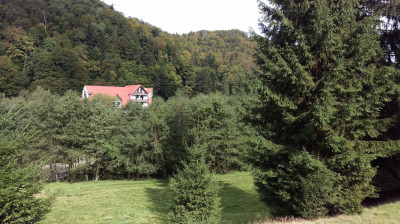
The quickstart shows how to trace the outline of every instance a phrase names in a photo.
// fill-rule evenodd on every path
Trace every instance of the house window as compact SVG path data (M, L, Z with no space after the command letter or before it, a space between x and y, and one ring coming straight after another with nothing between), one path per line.
M115 107L120 108L122 107L122 105L121 101L115 101L114 104L115 102Z

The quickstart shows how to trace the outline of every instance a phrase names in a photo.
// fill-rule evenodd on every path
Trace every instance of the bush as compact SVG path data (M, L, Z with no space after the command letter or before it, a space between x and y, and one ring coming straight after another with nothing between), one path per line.
M189 149L190 153L190 162L184 165L183 170L178 173L171 181L171 188L175 195L174 198L174 204L171 210L171 217L170 219L172 223L217 223L219 222L221 210L220 205L220 199L218 195L220 187L217 184L212 178L209 172L209 169L204 160L204 150L199 150L202 152L196 152L195 146Z

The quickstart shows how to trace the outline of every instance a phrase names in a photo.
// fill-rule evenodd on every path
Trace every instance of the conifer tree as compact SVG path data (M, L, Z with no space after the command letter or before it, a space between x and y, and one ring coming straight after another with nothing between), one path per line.
M36 198L35 195L41 191L43 187L43 183L39 181L40 175L39 168L32 166L25 166L21 164L20 155L20 147L22 147L25 140L22 134L14 130L12 118L14 114L4 113L6 114L0 114L0 223L35 223L39 221L49 209L51 200L43 198Z
M260 25L263 35L254 37L258 44L255 55L259 70L259 102L253 110L253 117L263 138L257 144L250 157L250 161L254 168L255 181L262 198L270 204L274 202L280 207L279 211L304 217L314 217L332 214L361 212L361 201L376 194L371 182L377 170L371 166L371 161L399 148L397 142L376 141L393 123L395 116L383 117L379 114L384 105L395 94L394 69L379 64L383 55L378 39L379 17L363 6L363 0L329 0L311 1L277 0L258 4L265 18Z
M175 194L173 207L171 209L171 222L174 223L219 223L221 209L220 206L220 198L218 197L219 187L210 174L209 169L204 160L204 149L196 144L194 146L189 148L189 153L190 157L188 163L184 164L184 168L171 180L171 188Z
M217 94L210 94L206 95L200 94L190 100L192 105L193 105L194 111L199 118L202 133L199 144L200 144L206 149L205 154L206 163L208 164L211 171L218 173L225 173L234 170L238 170L240 167L239 156L242 142L240 141L240 137L243 133L241 124L239 121L239 103L230 97Z

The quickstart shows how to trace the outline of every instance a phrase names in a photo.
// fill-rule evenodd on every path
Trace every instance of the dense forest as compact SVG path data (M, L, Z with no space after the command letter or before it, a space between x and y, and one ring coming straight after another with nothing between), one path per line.
M205 159L213 172L222 173L232 170L240 169L239 152L245 151L245 133L250 131L241 120L245 113L244 106L238 98L218 94L198 95L190 99L182 92L165 102L160 98L155 98L152 104L148 109L134 103L129 104L122 110L117 110L113 107L112 98L104 96L97 96L92 100L82 102L78 94L70 90L60 97L48 91L39 88L33 92L1 101L2 114L13 114L14 124L17 127L29 126L33 136L21 152L21 162L27 164L43 159L45 164L51 164L50 171L51 179L60 179L73 181L80 180L97 180L115 177L124 178L162 177L169 176L176 172L186 160L188 155L187 148L193 146L195 135L197 136L196 144L206 148Z
M293 215L308 218L361 212L363 201L388 193L392 194L400 189L400 120L400 72L399 29L400 2L396 1L349 0L327 1L304 1L282 0L258 4L263 17L260 22L261 35L245 33L237 30L225 31L200 31L182 35L170 34L135 18L127 18L99 0L0 0L0 92L4 94L0 99L0 147L1 199L0 222L27 223L38 221L46 211L50 200L33 198L41 189L44 181L71 181L172 177L171 182L175 195L172 221L177 223L218 221L221 208L218 196L218 183L213 182L211 173L224 173L236 170L251 170L261 199L274 208L275 215ZM99 94L88 100L82 100L79 93L86 84L119 86L138 84L154 88L156 97L147 109L131 102L121 109L113 107L113 98Z
M175 35L169 34L156 27L135 18L127 18L109 6L97 0L38 0L2 0L0 6L0 91L7 96L16 96L23 89L34 90L38 85L61 95L69 89L80 91L84 85L114 85L141 84L147 87L154 87L156 95L166 98L173 96L177 89L184 88L186 92L195 94L217 92L225 93L248 92L253 89L247 76L251 73L253 66L251 55L253 45L246 33L237 30L212 32L206 31L193 32L185 35Z

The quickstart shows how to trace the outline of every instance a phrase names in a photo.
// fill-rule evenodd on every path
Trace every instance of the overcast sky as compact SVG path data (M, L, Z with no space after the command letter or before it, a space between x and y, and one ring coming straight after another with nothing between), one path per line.
M170 33L176 33L180 34L192 31L207 30L222 30L237 29L248 32L250 27L257 31L257 23L259 16L257 4L257 0L102 0L109 5L114 4L114 9L121 12L127 17L135 17L143 20Z

